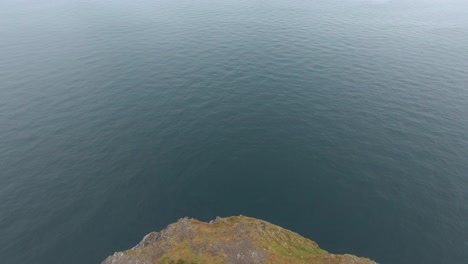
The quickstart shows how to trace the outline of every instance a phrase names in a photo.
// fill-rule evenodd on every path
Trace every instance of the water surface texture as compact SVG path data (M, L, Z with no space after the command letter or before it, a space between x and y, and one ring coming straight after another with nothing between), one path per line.
M383 264L413 264L468 263L468 2L460 0L227 0L3 0L0 4L0 258L2 263L99 263L109 254L133 246L147 233L185 216L208 220L216 217L242 214L264 219L297 232L318 242L322 248L338 253L350 253L372 258Z

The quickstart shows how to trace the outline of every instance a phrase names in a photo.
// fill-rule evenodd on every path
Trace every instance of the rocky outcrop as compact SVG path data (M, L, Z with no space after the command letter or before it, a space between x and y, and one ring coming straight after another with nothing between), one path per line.
M377 263L369 259L346 254L342 255L331 254L321 248L314 242L286 229L258 219L242 216L219 218L208 223L188 218L181 219L160 232L153 232L145 236L139 244L129 250L118 252L104 260L103 264L181 264L204 263L225 263L230 264L253 263L300 263L317 264L321 263L328 264L373 264Z

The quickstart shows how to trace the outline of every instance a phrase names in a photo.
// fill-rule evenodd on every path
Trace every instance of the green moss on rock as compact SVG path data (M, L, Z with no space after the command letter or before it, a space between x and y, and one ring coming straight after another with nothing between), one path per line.
M293 232L272 224L265 221L243 216L234 216L236 217L219 218L208 223L199 221L194 219L184 218L169 226L161 232L154 232L147 235L138 245L131 249L123 252L118 252L104 260L103 264L174 264L219 263L235 264L240 263L282 263L313 264L317 263L342 264L374 264L375 262L369 259L346 254L342 255L331 254L320 248L316 243Z

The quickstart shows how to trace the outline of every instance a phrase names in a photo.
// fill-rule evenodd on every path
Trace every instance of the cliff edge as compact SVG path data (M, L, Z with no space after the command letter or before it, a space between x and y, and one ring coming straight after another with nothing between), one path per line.
M208 223L188 218L181 219L160 232L153 232L145 236L139 244L129 250L118 252L104 260L101 264L173 264L218 263L236 264L245 263L268 263L317 264L321 263L328 264L376 264L376 262L366 258L357 257L349 254L339 255L332 254L320 248L316 243L293 232L272 224L265 221L243 216L219 218Z

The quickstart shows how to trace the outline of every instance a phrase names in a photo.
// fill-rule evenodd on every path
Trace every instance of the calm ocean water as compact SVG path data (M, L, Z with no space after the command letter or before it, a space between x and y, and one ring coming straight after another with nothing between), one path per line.
M0 258L2 263L100 263L108 254L134 246L147 232L158 230L184 215L208 221L216 217L242 214L264 219L309 237L331 252L356 254L372 258L381 263L468 263L468 1L458 0L137 0L3 0L0 4Z

